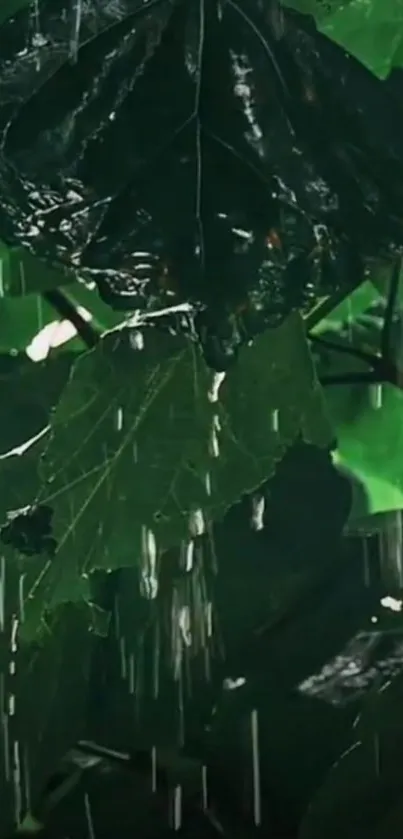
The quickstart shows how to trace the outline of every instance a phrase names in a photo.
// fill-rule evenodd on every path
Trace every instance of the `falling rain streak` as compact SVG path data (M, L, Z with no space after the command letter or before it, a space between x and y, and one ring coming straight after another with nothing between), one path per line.
M4 632L5 606L5 598L6 576L6 567L5 558L3 554L0 559L0 632Z
M158 593L157 549L155 536L152 530L143 525L142 527L141 540L140 577L140 593L145 599L152 600L156 598Z
M369 390L370 402L371 407L375 410L381 410L383 403L383 390L384 392L383 386L380 382L370 386Z
M220 451L219 443L219 439L218 435L221 429L221 424L220 419L218 414L215 414L212 421L212 425L210 433L209 444L209 454L215 458L219 457Z
M82 13L82 0L76 0L73 4L73 28L72 35L70 43L70 56L71 60L75 62L77 59L78 51L80 43L80 36Z
M129 338L129 342L131 347L135 350L140 351L144 349L144 338L143 334L140 330L134 329L136 330L130 331Z
M211 387L208 393L208 398L211 403L217 402L219 397L219 392L221 385L224 380L226 375L225 372L218 372L213 375L213 379Z
M261 823L261 797L260 774L259 732L258 727L258 713L255 708L251 713L251 727L252 749L253 792L253 808L254 822L257 827L259 827Z
M379 547L380 563L385 584L389 595L398 597L403 590L403 541L402 518L402 513L399 509L387 519L384 526L379 535Z
M201 536L205 531L205 523L203 511L199 508L198 508L190 512L189 519L189 531L192 537Z
M263 494L252 496L252 506L251 525L254 530L258 531L263 530L264 526L265 498Z
M118 408L115 415L115 423L116 431L118 432L122 431L123 427L123 411L122 407L118 407Z

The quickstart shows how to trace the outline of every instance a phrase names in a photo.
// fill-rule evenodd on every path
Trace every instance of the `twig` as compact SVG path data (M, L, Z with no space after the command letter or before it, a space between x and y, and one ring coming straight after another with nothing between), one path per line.
M400 277L402 265L402 259L400 257L395 260L392 271L390 282L383 327L381 337L381 355L383 359L390 359L391 345L391 334L393 322L393 318L399 287Z
M43 292L43 297L49 304L64 320L68 320L75 328L79 336L88 349L93 349L98 343L101 336L91 323L84 319L65 293L60 289L57 289L49 291Z
M348 346L334 342L322 337L316 336L311 333L308 333L308 337L311 342L328 349L333 350L342 354L348 355L355 359L359 360L373 367L378 357L357 348Z

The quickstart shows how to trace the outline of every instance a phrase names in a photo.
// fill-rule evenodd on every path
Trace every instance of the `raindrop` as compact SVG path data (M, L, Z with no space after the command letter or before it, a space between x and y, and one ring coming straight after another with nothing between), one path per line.
M225 378L226 374L225 372L216 372L213 376L213 380L210 389L208 393L208 398L211 403L214 403L218 401L219 394L219 390L222 383Z
M6 572L5 563L5 558L3 554L0 559L0 632L4 632L4 623L5 611L4 613L5 605L5 593L6 577L5 570Z
M255 708L251 713L251 724L252 746L253 778L253 804L254 822L257 827L261 825L261 800L260 777L260 765L259 744L258 721L258 713Z
M204 764L201 769L202 794L202 806L203 810L208 810L208 796L207 773L207 768Z
M382 606L394 612L399 612L402 610L403 602L401 599L397 599L393 597L389 596L385 596L380 601Z
M220 417L216 414L213 418L212 426L210 435L209 446L209 452L212 457L219 457L219 444L218 433L221 429Z
M25 618L24 597L24 586L25 574L20 574L19 579L19 589L18 593L19 597L19 618L22 624Z
M21 774L20 764L19 745L19 741L14 741L13 746L13 777L14 793L15 815L15 819L17 824L21 823L23 815L22 810L22 797Z
M82 0L75 0L75 2L73 5L73 15L74 15L72 36L70 46L70 56L73 61L76 62L80 43L80 34L82 14Z
M189 516L189 530L192 536L195 537L202 535L205 531L205 523L203 513L203 511L199 508L192 511Z
M184 606L179 609L178 623L184 645L187 647L190 647L192 643L191 628L190 611L189 606Z
M207 637L212 637L213 631L213 613L212 602L208 602L205 607Z
M123 409L120 407L118 407L116 413L115 417L116 429L119 433L122 430L123 426Z
M132 349L139 351L144 349L144 338L143 333L139 330L130 331L129 338L129 342Z
M29 766L28 750L25 746L24 753L23 765L24 777L25 797L26 809L29 812L31 809L31 786Z
M174 794L174 822L173 826L175 831L180 830L182 822L182 787L179 785L175 787Z
M271 412L271 429L274 433L278 433L279 429L279 411L280 410L276 409Z
M157 755L156 748L154 745L151 750L151 777L152 791L154 794L157 790Z
M11 717L15 715L15 695L13 694L9 694L8 699L8 716Z
M17 651L17 638L18 628L19 622L15 614L12 616L11 637L11 651L14 655Z
M264 527L264 520L263 522L265 507L265 498L262 494L260 495L256 495L252 497L252 509L251 524L252 528L256 531L261 531Z
M158 620L155 627L155 643L154 647L153 668L153 687L154 699L157 699L159 695L159 686L160 664L160 647L161 649L160 628Z
M364 584L366 588L370 587L371 582L370 567L368 545L368 541L364 536L363 541L363 555L364 577Z
M225 678L223 685L224 690L234 690L245 685L246 681L245 677L238 677L234 679L230 678Z
M377 383L370 386L369 390L370 400L370 405L374 410L378 410L382 408L383 402L383 387L382 383Z
M4 772L7 783L10 779L10 765L9 742L9 722L8 717L6 713L2 713L2 720L3 736L2 740L3 744L4 766Z
M187 543L185 553L185 570L187 573L191 571L193 567L194 561L194 543L193 539Z
M129 657L129 692L131 695L134 694L135 676L135 668L134 655L132 652Z
M157 556L157 550L154 532L143 525L142 530L141 565L140 582L141 595L148 600L155 599L158 593Z
M211 496L212 491L211 480L211 476L210 472L207 472L205 476L205 484L206 492L208 496Z
M122 679L126 680L127 676L127 672L126 649L126 640L124 636L121 636L119 640L120 655L121 669L121 675Z

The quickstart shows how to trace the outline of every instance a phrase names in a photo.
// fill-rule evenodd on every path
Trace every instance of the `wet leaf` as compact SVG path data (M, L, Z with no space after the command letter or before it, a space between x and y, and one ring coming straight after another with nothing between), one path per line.
M0 80L5 102L0 118L3 139L0 172L2 198L0 233L9 244L20 244L52 264L78 269L81 277L95 281L104 300L119 309L153 309L184 302L206 309L210 332L236 346L241 342L230 317L241 310L246 339L265 325L278 325L294 309L305 310L320 296L355 287L362 279L362 258L373 252L388 253L403 240L401 176L401 114L389 99L388 89L363 67L315 29L312 19L270 3L265 14L259 3L240 0L223 5L171 2L82 3L78 23L72 0L41 0L41 14L36 16L34 1L0 27Z
M3 455L23 445L38 435L48 424L52 410L57 403L68 378L74 355L66 353L42 362L34 363L22 355L14 357L3 357L0 372L0 399L2 407L0 414L0 455Z
M247 347L220 387L218 402L211 402L212 376L194 343L150 330L144 351L132 350L127 332L109 334L94 351L79 359L52 419L51 439L42 463L43 489L41 500L54 508L54 535L59 544L55 559L38 567L39 582L33 599L40 598L42 606L52 607L66 600L89 599L87 588L90 571L140 564L145 528L153 532L159 552L188 538L196 525L202 529L211 521L221 517L229 506L272 474L277 462L299 434L317 445L328 445L332 433L323 410L322 395L316 383L301 320L295 314L278 330L262 335L251 347ZM212 438L214 434L217 455L213 457Z

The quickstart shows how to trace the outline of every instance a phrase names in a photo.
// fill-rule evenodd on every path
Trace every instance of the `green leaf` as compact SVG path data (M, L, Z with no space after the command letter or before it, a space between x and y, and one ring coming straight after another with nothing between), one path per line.
M68 270L61 265L56 268L36 257L24 248L10 248L0 241L1 281L1 296L10 297L18 297L33 293L40 293L76 282L76 277L74 272Z
M386 78L393 66L399 66L401 61L395 62L393 57L401 55L403 39L403 10L401 4L393 0L356 0L348 4L342 5L332 14L321 21L320 30L329 37L352 54L380 78Z
M39 461L46 445L46 432L41 435L21 454L14 454L7 457L0 458L0 526L4 523L9 511L21 509L30 506L38 494L40 485L38 473Z
M353 489L353 504L350 516L350 525L370 515L401 509L403 504L403 436L401 424L403 405L403 391L389 384L368 386L356 384L345 386L326 386L325 393L327 406L335 428L338 444L334 457L335 464L356 479ZM360 349L373 357L379 355L381 344L381 331L384 321L391 270L390 266L379 264L372 267L371 280L365 283L312 330L314 334L352 352ZM368 364L347 354L327 349L315 343L314 348L318 353L318 374L342 376L350 372L368 372ZM390 340L395 361L400 365L401 341L401 326L399 319L392 324ZM398 311L402 304L403 284L401 280L398 295ZM360 522L367 528L368 523Z
M218 403L209 400L212 377L195 344L150 330L144 352L131 349L127 331L109 334L96 349L79 359L52 419L51 439L43 460L43 500L54 508L54 529L59 548L53 563L38 557L37 573L39 581L32 599L49 608L68 600L88 599L88 574L95 568L109 569L140 564L145 526L154 532L159 552L190 537L190 518L200 508L207 521L219 518L243 493L252 491L273 473L277 462L300 433L308 441L327 446L333 435L323 409L322 393L317 385L300 317L293 314L280 328L260 336L252 346L245 348L222 384ZM219 456L210 454L215 415L222 429L217 431ZM278 432L273 424L273 412L278 420Z
M64 353L42 362L35 363L21 356L4 358L0 367L0 400L2 407L0 415L0 456L23 445L42 431L49 421L51 411L58 401L69 376L73 355Z
M403 392L390 385L382 385L382 407L376 408L371 400L371 389L366 387L343 388L344 394L328 394L327 400L328 408L337 428L338 450L336 462L354 475L366 489L366 509L355 509L354 515L359 517L366 513L370 514L403 508L403 429L402 425L403 405Z

